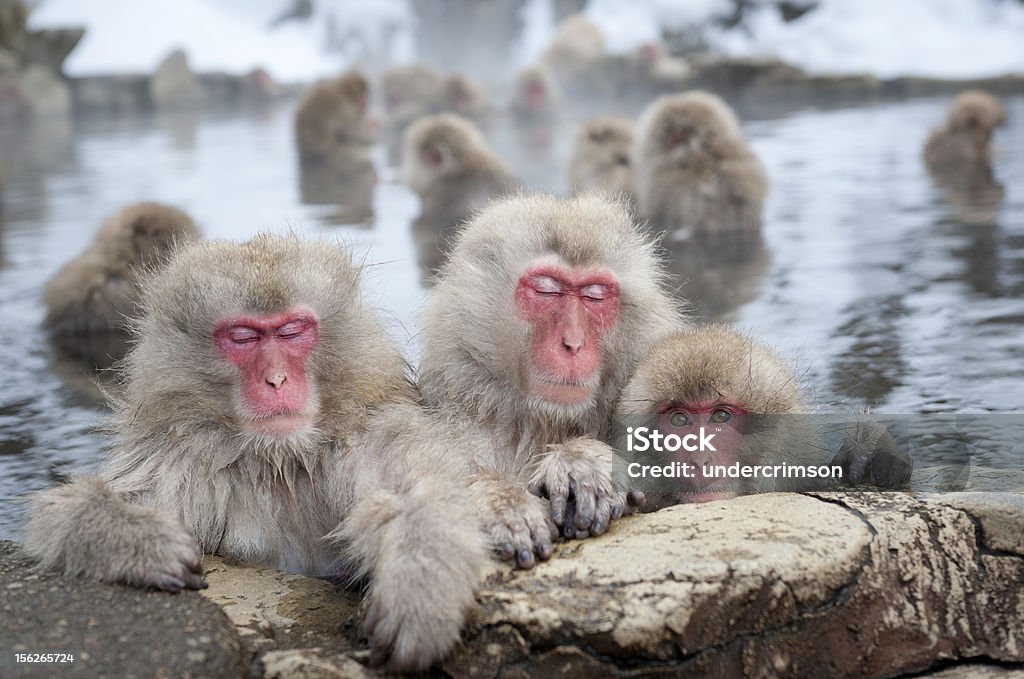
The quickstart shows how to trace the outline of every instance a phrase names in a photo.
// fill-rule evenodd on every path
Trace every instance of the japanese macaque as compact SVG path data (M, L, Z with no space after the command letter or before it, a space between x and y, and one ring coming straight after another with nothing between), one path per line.
M735 115L719 97L705 92L694 91L660 99L649 105L638 121L635 136L633 157L634 181L640 214L656 228L694 232L747 232L760 229L768 181L763 166L747 145Z
M872 422L853 422L831 462L825 433L834 428L804 400L798 379L789 365L763 346L724 325L715 324L673 333L663 337L641 362L623 391L616 413L615 424L620 470L647 498L646 510L683 502L699 502L724 499L751 492L822 490L844 483L866 482L882 487L895 488L908 483L913 464L909 456L899 451L885 426ZM662 436L676 435L692 449L653 451L651 432L655 430ZM755 476L735 478L717 476L712 468L737 464L760 468ZM677 464L687 466L677 477L643 475L642 469ZM842 479L817 474L819 467L835 465L842 469ZM814 478L785 471L788 466L815 467Z
M576 137L570 161L569 174L570 188L573 194L589 191L602 191L635 200L633 193L630 155L632 151L633 131L632 121L624 118L606 116L593 119L584 124Z
M47 309L44 324L57 351L65 357L91 362L95 368L107 368L127 351L129 343L128 322L140 313L141 279L148 270L162 265L176 247L201 237L199 229L190 217L179 209L157 203L145 202L128 206L106 219L85 251L62 267L46 284L43 300Z
M441 114L420 119L407 129L403 137L401 179L421 197L421 222L440 228L449 228L460 224L495 197L517 190L519 185L510 168L490 149L480 131L470 122L452 114Z
M443 108L444 90L444 81L441 75L432 69L421 65L409 65L390 69L381 76L381 89L385 114L385 123L391 136L400 136L407 126L419 118L439 112Z
M512 115L521 122L544 122L552 120L557 116L561 98L556 84L544 68L537 66L533 66L525 69L518 74L513 85L509 108Z
M299 103L295 116L294 127L300 159L303 163L317 163L325 161L341 162L351 164L365 159L375 135L374 124L368 113L369 86L365 77L357 71L350 71L336 79L319 83L312 88Z
M478 85L468 78L460 74L452 74L445 78L442 88L442 111L450 112L478 123L486 122L494 112L486 94Z
M635 365L658 337L684 324L683 315L663 288L665 274L652 242L635 226L625 205L601 194L587 194L562 201L546 196L518 196L491 203L463 228L429 298L425 311L419 386L427 403L447 416L466 436L476 438L471 494L477 499L486 529L499 555L527 568L550 556L559 528L566 538L603 534L610 522L642 504L642 496L628 493L613 482L613 451L608 442L613 405Z
M605 38L600 28L591 20L580 14L576 14L563 19L550 43L541 56L540 63L550 69L560 81L569 80L586 65L601 58L605 53Z
M977 90L967 90L955 98L944 123L931 132L925 144L923 155L925 163L935 184L944 191L963 221L970 223L991 223L1003 198L1003 188L993 177L991 139L995 128L1005 123L1005 113L999 101L988 93Z
M123 393L113 404L116 439L110 457L97 476L81 478L34 496L24 547L42 566L91 579L171 591L204 587L201 557L205 552L313 576L345 572L370 579L364 629L371 645L371 661L395 670L423 670L454 646L488 550L462 480L467 474L462 456L450 454L454 440L418 406L403 362L374 312L362 304L358 270L343 247L263 234L247 242L199 242L183 250L145 285L137 344L125 361Z

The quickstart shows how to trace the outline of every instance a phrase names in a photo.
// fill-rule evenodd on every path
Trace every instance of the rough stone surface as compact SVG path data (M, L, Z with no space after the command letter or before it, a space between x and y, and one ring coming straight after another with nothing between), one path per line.
M595 677L889 677L906 675L948 677L1015 677L1024 662L1024 507L1021 495L994 493L910 494L858 493L752 495L722 502L679 506L618 521L604 537L561 544L553 559L528 572L495 565L478 592L479 605L467 625L460 648L428 676L462 678ZM360 595L330 583L264 568L234 566L215 556L204 561L209 588L203 594L222 608L236 628L248 676L275 678L335 677L360 679L380 675L365 664L369 656L359 633ZM183 601L183 596L132 593L165 601ZM179 627L189 614L175 611L166 615ZM178 636L187 640L203 634L191 630ZM92 586L106 591L133 592L124 588ZM67 610L64 601L49 608Z
M132 678L241 677L245 670L240 644L233 626L220 609L196 593L186 592L175 595L83 581L35 571L15 543L0 542L0 677L107 677ZM59 664L16 663L14 653L55 653L73 653L73 663Z

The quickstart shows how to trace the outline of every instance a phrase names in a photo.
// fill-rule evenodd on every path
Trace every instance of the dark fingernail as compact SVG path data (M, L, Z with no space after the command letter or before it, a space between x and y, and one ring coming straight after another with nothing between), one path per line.
M496 548L496 553L502 560L506 560L510 559L515 555L515 551L511 543L503 543Z
M576 529L574 525L570 524L566 524L562 529L562 535L567 539L573 539L576 533Z
M171 592L178 592L184 587L185 583L181 579L171 576L165 576L162 581L162 588Z
M593 535L599 535L603 534L606 530L606 525L599 521L594 523L591 527L591 531Z
M544 561L549 560L553 553L553 548L551 544L543 543L537 547L537 555L540 559Z
M528 549L521 549L517 556L517 562L520 567L526 569L531 568L534 564L534 557L532 551Z

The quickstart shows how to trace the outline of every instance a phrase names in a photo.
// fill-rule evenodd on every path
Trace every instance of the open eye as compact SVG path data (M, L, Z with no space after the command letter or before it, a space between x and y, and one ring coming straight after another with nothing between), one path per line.
M609 293L608 289L606 286L599 284L592 284L581 289L581 295L589 300L600 301L606 299Z
M560 294L562 292L561 287L555 279L548 276L535 276L532 280L532 286L535 292L544 295Z
M691 421L688 415L682 412L674 412L669 417L669 424L674 427L681 428L691 425Z
M255 329L247 327L236 327L229 330L228 337L232 343L239 344L250 344L256 342L260 339L260 333Z
M728 411L724 409L719 408L714 410L709 418L711 422L716 423L723 423L727 422L732 418L732 414Z
M285 339L291 339L296 338L304 334L309 328L309 323L303 320L297 320L288 323L278 328L277 333L278 337Z

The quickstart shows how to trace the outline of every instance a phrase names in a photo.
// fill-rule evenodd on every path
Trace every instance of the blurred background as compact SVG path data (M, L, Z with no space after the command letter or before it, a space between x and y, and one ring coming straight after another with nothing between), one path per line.
M439 256L437 237L416 224L420 200L399 180L397 138L390 131L379 79L393 68L423 63L440 74L465 74L483 91L490 113L479 123L488 142L529 189L564 195L570 191L567 169L574 136L583 122L602 113L634 118L654 97L700 87L717 93L734 107L771 180L761 243L724 262L693 258L682 246L665 243L681 296L693 302L698 319L733 321L796 362L819 403L896 414L1022 414L1024 405L1024 2L1015 0L493 0L0 0L0 366L6 379L0 394L0 538L16 537L21 513L18 496L95 465L105 441L93 431L105 415L91 369L55 353L42 329L42 288L62 264L85 249L103 219L128 203L157 199L192 214L208 238L244 239L259 231L292 232L346 242L367 265L366 297L387 315L391 331L415 362L420 310ZM292 128L296 104L312 83L359 68L370 79L370 112L383 131L371 148L369 181L314 183L302 174ZM999 96L1008 117L994 139L994 190L967 201L931 181L920 157L929 130L942 121L953 95L972 86ZM599 28L602 42L591 67L555 74L560 95L550 116L531 118L512 114L519 73L542 60L562 21L579 13ZM1021 467L1021 449L1003 446L971 453L988 467Z

